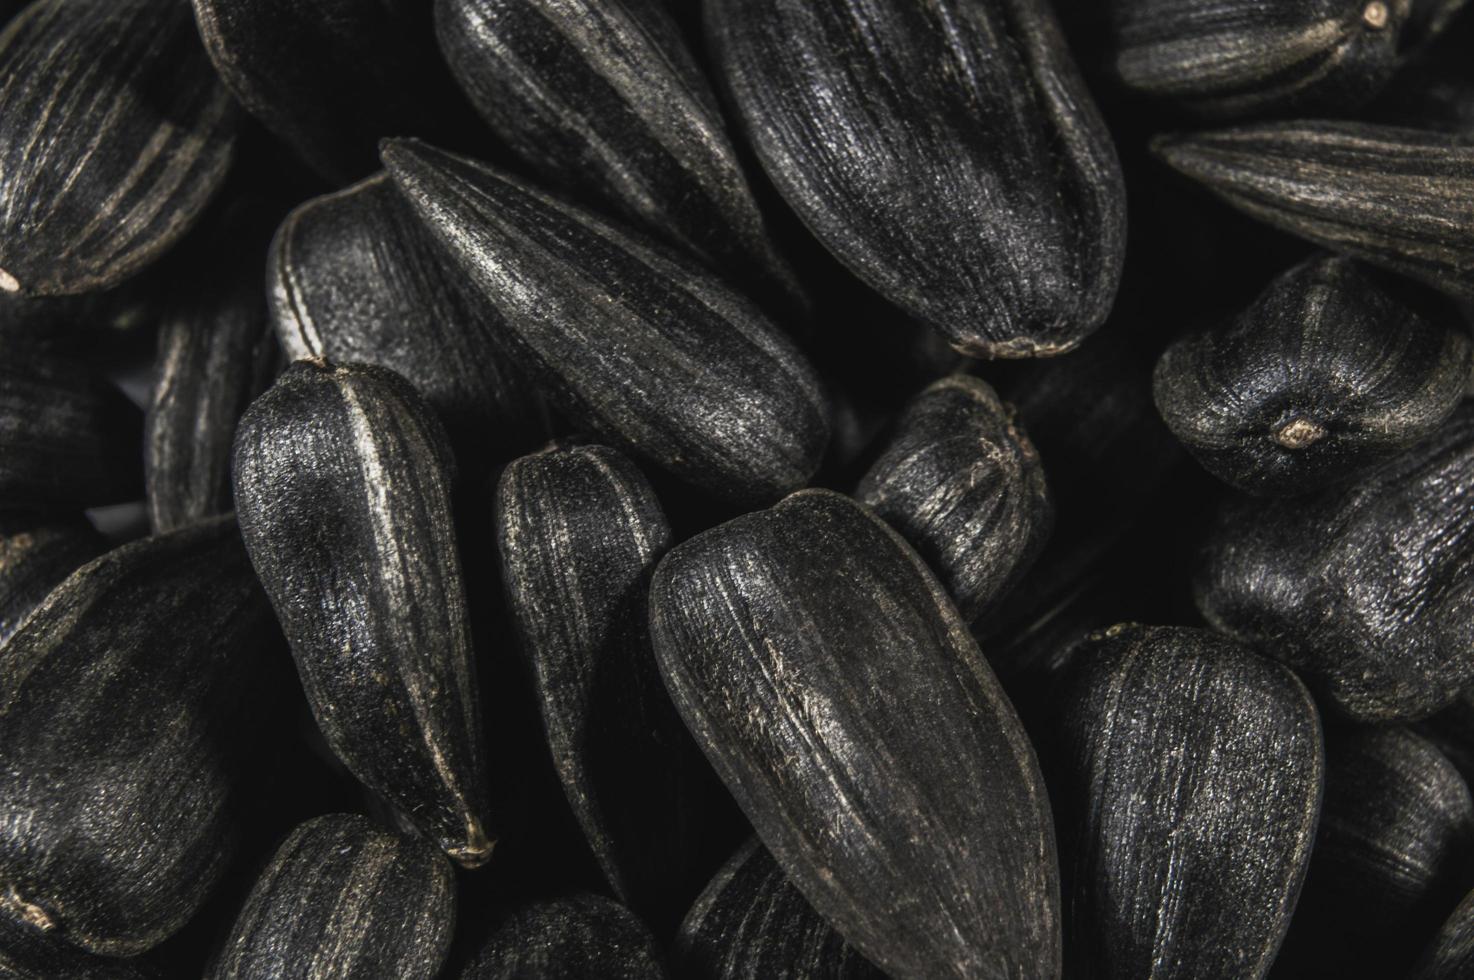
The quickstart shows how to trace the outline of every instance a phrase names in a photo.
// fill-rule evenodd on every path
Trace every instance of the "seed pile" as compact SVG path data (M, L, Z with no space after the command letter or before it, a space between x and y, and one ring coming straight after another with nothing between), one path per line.
M402 980L1269 980L1474 979L1474 3L1433 0L0 0L0 978Z

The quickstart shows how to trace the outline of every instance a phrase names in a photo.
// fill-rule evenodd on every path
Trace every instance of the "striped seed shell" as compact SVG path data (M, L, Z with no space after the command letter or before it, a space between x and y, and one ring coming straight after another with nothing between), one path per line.
M39 605L56 585L105 550L105 541L92 525L80 516L47 518L24 514L0 514L0 646L16 631L29 613Z
M668 11L656 0L435 0L436 24L441 49L454 75L492 129L540 175L612 207L651 234L706 257L725 275L756 285L767 279L795 289L792 275L774 249L726 129L717 100Z
M286 838L256 882L208 976L212 980L325 980L351 977L435 980L449 950L456 917L454 871L435 845L421 838L381 829L363 816L331 813L301 824Z
M681 975L696 980L881 980L884 975L841 937L806 901L760 842L755 838L740 848L710 882L681 925L673 956Z
M249 408L238 427L233 460L236 507L250 557L287 636L314 716L332 751L360 781L408 816L460 864L476 868L490 857L492 845L485 832L487 794L471 640L451 509L452 462L444 434L427 403L396 373L368 365L335 366L321 361L297 361Z
M897 979L955 977L1058 978L1060 970L1058 875L1049 807L1038 766L1021 724L941 585L909 546L865 507L830 491L808 490L793 495L768 510L740 517L678 545L660 563L652 587L652 634L662 675L688 727L792 883L852 945Z
M490 451L532 447L544 436L537 395L511 362L497 350L496 336L502 329L498 311L470 295L429 240L387 176L382 173L342 191L306 202L291 213L278 231L268 259L268 289L277 336L290 359L321 357L337 362L375 364L403 375L437 410L462 458L468 462Z
M1257 219L1319 245L1424 282L1458 297L1474 298L1474 134L1443 133L1356 122L1310 121L1260 124L1192 135L1160 138L1153 144L1157 156L1231 205Z
M225 870L233 854L239 805L233 798L234 752L242 749L245 690L269 641L270 615L231 518L219 518L184 530L127 544L84 566L55 589L6 644L0 662L0 915L94 953L123 956L144 952L173 933L192 916Z
M205 58L187 8L175 0L37 0L11 21L0 40L0 291L47 295L93 292L117 284L153 261L189 229L223 181L233 156L234 105Z
M1124 255L1125 193L1113 144L1072 62L1048 4L1040 0L941 0L935 3L874 4L850 0L718 0L706 6L707 24L720 73L760 163L788 204L836 259L898 307L938 329L963 354L991 357L1045 356L1070 350L1104 320L1114 300Z
M388 141L381 154L390 173L423 222L463 272L504 317L507 348L572 420L684 479L737 501L770 500L804 484L817 468L828 438L828 409L814 372L797 349L754 305L682 255L550 197L487 166L414 141Z
M530 662L552 760L570 805L616 897L635 910L645 912L689 900L688 879L702 819L693 810L704 764L677 716L657 674L648 633L648 581L656 563L671 544L671 530L649 483L633 464L619 452L601 446L553 447L514 461L503 471L496 494L497 535L508 604L524 654Z
M911 402L890 442L862 480L854 495L900 532L930 564L949 591L965 621L973 621L997 601L1027 569L1043 547L1052 526L1053 512L1039 456L1017 422L1013 408L1002 404L991 387L976 377L956 375L937 381Z
M654 941L645 926L632 912L614 901L594 895L578 895L555 900L534 902L517 909L497 925L458 975L456 980L584 980L595 977L605 980L663 980L667 976Z
M1463 980L1474 975L1474 891L1471 891L1444 923L1407 980Z
M1234 322L1177 341L1160 357L1153 380L1156 404L1168 426L1204 467L1222 480L1251 493L1280 496L1308 493L1360 474L1430 434L1462 400L1471 365L1470 339L1454 325L1429 323L1393 297L1352 260L1319 255L1278 277Z
M1132 92L1165 101L1203 116L1221 118L1263 115L1289 110L1338 112L1353 110L1376 94L1401 64L1405 48L1404 32L1417 35L1432 24L1410 24L1412 0L1216 0L1114 0L1110 4L1110 70L1117 81Z
M1076 653L1064 701L1062 731L1072 812L1074 885L1071 910L1082 978L1263 978L1284 936L1310 860L1325 773L1319 718L1308 691L1288 670L1204 629L1123 625L1093 635Z
M1379 722L1424 718L1448 704L1474 682L1474 532L1468 517L1474 505L1474 403L1465 402L1430 439L1382 466L1357 483L1291 499L1232 501L1224 508L1208 540L1195 586L1197 605L1212 625L1293 667L1322 700L1356 721Z

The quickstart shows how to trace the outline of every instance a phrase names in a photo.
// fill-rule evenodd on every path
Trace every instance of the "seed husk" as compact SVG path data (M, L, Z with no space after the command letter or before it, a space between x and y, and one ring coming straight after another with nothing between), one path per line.
M1409 980L1460 980L1474 974L1474 891L1471 891L1444 923L1409 976Z
M0 514L0 647L16 631L29 613L37 607L57 584L106 550L106 542L82 516L45 518L23 513Z
M293 830L258 878L227 939L207 975L212 980L250 980L266 977L312 980L354 976L425 980L436 978L450 948L456 915L454 870L435 845L421 838L384 830L360 815L330 814L310 820Z
M1204 467L1222 480L1251 493L1280 496L1308 493L1359 475L1430 434L1462 400L1471 364L1471 344L1461 329L1428 322L1391 295L1352 260L1317 255L1279 277L1234 322L1179 340L1161 356L1154 377L1155 402L1169 428Z
M656 656L669 692L695 738L793 884L838 931L876 965L897 978L971 976L1058 977L1060 970L1058 879L1049 807L1033 751L1010 705L943 588L912 549L866 508L831 491L809 490L792 495L769 510L738 518L678 545L660 562L652 587L651 617Z
M717 874L686 916L675 942L673 960L681 975L706 980L880 980L884 975L843 939L805 900L761 843L755 837L738 850Z
M933 384L909 404L890 442L862 480L854 496L895 528L925 558L949 591L965 621L971 622L996 603L1028 568L1046 543L1054 514L1038 454L1017 421L1013 408L1001 403L993 389L978 378L956 374Z
M286 634L311 708L327 744L355 777L410 818L463 866L475 868L489 859L493 844L485 832L487 797L471 641L451 508L453 465L443 431L427 403L398 374L365 364L336 366L320 360L296 362L249 408L237 429L234 457L235 498L246 547Z
M0 977L12 980L156 980L156 973L132 961L92 955L80 951L27 925L0 920Z
M1070 58L1049 6L1039 0L883 6L798 0L719 0L705 9L717 69L765 173L813 234L846 267L891 302L940 331L965 355L987 357L1043 357L1068 351L1103 322L1113 303L1124 257L1124 189L1114 146Z
M1474 404L1465 402L1432 437L1353 484L1294 498L1232 501L1224 507L1208 540L1195 586L1197 605L1212 625L1294 668L1323 702L1356 721L1381 722L1424 718L1448 704L1474 682L1474 538L1470 538L1468 516L1474 504Z
M544 440L546 425L537 394L496 344L500 315L469 292L433 245L386 175L381 173L347 189L306 202L290 214L275 236L268 260L268 284L273 320L281 345L291 359L322 357L338 363L372 363L402 374L436 408L465 468L479 467L496 454L531 449Z
M5 645L0 674L0 916L88 951L115 956L138 955L172 934L191 917L230 863L238 830L232 754L250 740L243 708L269 636L270 610L252 573L233 520L227 517L123 546L84 566L56 588Z
M664 980L667 976L654 941L643 923L630 911L614 901L594 895L577 895L554 900L533 902L516 909L493 929L473 958L457 976L459 980L577 980L593 976L610 980Z
M640 0L439 0L435 4L437 35L449 67L486 122L536 173L616 210L649 233L708 258L718 271L755 287L766 281L797 290L793 275L774 248L723 122L717 99L664 6Z
M478 163L411 140L389 140L381 151L387 169L422 221L460 269L504 317L506 348L570 419L684 479L724 496L741 501L768 501L804 484L817 468L828 438L828 409L814 373L799 351L754 305L687 258Z
M173 0L37 0L11 21L0 41L0 174L0 292L52 295L97 291L117 284L152 262L189 229L223 181L232 159L235 121L232 101L211 70L186 8Z
M1358 122L1310 121L1260 124L1192 135L1157 138L1152 147L1160 158L1231 205L1253 217L1316 244L1413 278L1456 296L1474 299L1474 135L1435 132Z
M1307 690L1288 670L1204 629L1119 625L1092 636L1075 654L1062 713L1073 849L1074 890L1071 911L1080 967L1091 977L1238 977L1253 980L1266 976L1285 933L1311 857L1325 770L1318 714Z

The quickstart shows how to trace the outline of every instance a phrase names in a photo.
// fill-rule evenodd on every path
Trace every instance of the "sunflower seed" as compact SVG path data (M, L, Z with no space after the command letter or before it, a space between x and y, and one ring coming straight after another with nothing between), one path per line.
M458 980L575 980L596 976L604 980L663 980L667 975L649 931L632 913L618 903L592 895L579 895L556 900L534 902L516 910L493 930L473 958L458 975Z
M537 396L514 366L496 349L499 313L470 295L434 248L386 175L380 174L343 191L313 200L297 208L282 225L270 249L268 276L273 319L281 344L291 359L322 357L338 362L376 364L402 374L438 411L462 460L477 461L484 456L532 448L547 436Z
M1044 356L1070 350L1105 319L1114 299L1124 255L1124 186L1112 142L1069 56L1049 7L1040 0L879 5L843 0L719 0L706 6L709 31L722 77L768 177L821 243L851 271L904 311L931 324L965 354L992 357Z
M21 514L0 514L0 646L16 631L29 613L39 605L57 584L105 550L105 542L89 523L80 517L47 519Z
M107 288L138 272L174 244L195 221L225 177L233 155L234 106L205 59L187 9L174 0L36 0L0 34L0 206L0 291L47 295L79 293Z
M1448 707L1415 726L1415 731L1433 743L1456 767L1467 783L1474 785L1474 690L1466 690Z
M1458 980L1474 975L1474 891L1471 891L1445 922L1407 980Z
M1351 260L1315 256L1276 279L1242 315L1231 324L1179 340L1161 356L1154 379L1155 403L1170 428L1205 468L1224 481L1252 493L1278 495L1308 493L1362 473L1431 433L1459 405L1471 366L1471 342L1458 328L1428 323L1393 297Z
M489 858L493 847L484 830L487 796L469 625L451 514L452 461L443 433L430 408L401 377L385 369L362 365L335 366L319 360L296 362L248 409L237 430L234 454L234 484L237 509L250 558L284 628L318 725L334 753L360 781L401 810L465 867L477 867Z
M1013 409L1001 403L992 388L977 378L959 374L934 383L909 405L891 442L860 483L855 496L893 526L919 551L946 585L965 621L974 621L1006 592L1038 555L1048 537L1054 516L1038 454L1018 424Z
M1293 499L1232 502L1222 513L1208 543L1196 585L1197 605L1213 625L1293 667L1321 697L1354 720L1376 722L1424 718L1446 705L1474 682L1474 541L1467 516L1474 505L1474 403L1466 402L1430 439L1372 472L1359 483Z
M662 675L687 725L791 881L829 922L871 961L897 978L966 976L1057 977L1060 971L1058 879L1049 809L1034 754L1010 705L941 586L905 541L862 506L827 490L795 493L770 510L736 519L677 546L660 563L652 587L652 636Z
M361 815L331 814L305 822L290 834L257 880L208 976L214 980L294 977L313 980L351 976L434 980L449 950L455 919L455 880L451 866L434 845L422 839L382 830Z
M135 966L133 962L83 953L26 925L0 920L0 977L10 980L153 980L156 974L141 965Z
M220 518L185 530L129 544L92 561L60 584L9 640L0 659L0 915L94 953L135 955L161 942L189 919L225 870L233 853L238 815L233 798L233 750L245 741L239 724L246 688L269 637L270 611L253 576L232 519Z
M1324 777L1319 718L1307 690L1289 671L1205 630L1121 625L1092 636L1075 656L1062 719L1074 833L1072 913L1079 957L1094 977L1231 977L1255 980L1266 976L1285 933L1310 859Z
M711 980L880 980L884 976L820 917L791 883L760 842L754 838L735 853L697 900L682 924L673 955L682 976Z
M545 391L572 419L689 481L736 500L769 500L803 484L816 470L828 437L828 409L811 368L792 344L753 305L686 258L545 195L486 166L413 141L390 140L381 152L391 176L434 236L505 319L507 346Z
M712 259L719 270L755 285L767 280L797 290L793 276L770 243L761 215L726 132L716 98L665 8L649 0L439 0L434 4L440 47L456 78L491 127L540 175L608 204L652 234Z
M1235 207L1256 218L1322 246L1398 272L1458 296L1474 299L1474 137L1354 122L1314 121L1263 124L1188 136L1159 138L1153 145L1158 157Z

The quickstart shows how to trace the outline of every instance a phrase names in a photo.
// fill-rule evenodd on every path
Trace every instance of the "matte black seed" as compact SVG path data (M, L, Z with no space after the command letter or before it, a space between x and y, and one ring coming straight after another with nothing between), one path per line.
M1203 629L1121 625L1094 635L1075 653L1062 715L1069 796L1074 892L1070 907L1081 976L1105 978L1262 978L1268 972L1288 925L1311 855L1324 777L1320 722L1309 693L1289 671Z
M429 841L377 828L367 817L332 813L302 824L285 840L261 874L207 975L210 980L256 980L267 977L280 978L380 977L401 980L434 980L449 950L456 917L454 872L444 856Z
M896 434L862 480L854 495L900 532L928 562L947 587L965 621L971 622L997 602L1037 557L1049 535L1054 517L1039 456L1015 418L1014 409L1001 403L993 389L980 379L958 374L936 382L914 400L900 420Z
M807 902L758 840L753 839L738 850L710 883L689 911L676 940L673 958L681 976L704 980L881 980L884 975L838 934Z
M1125 253L1124 188L1113 144L1072 62L1048 4L1038 0L877 5L839 0L719 0L705 6L714 59L767 176L820 242L855 274L896 305L940 330L963 354L992 357L1046 356L1070 350L1104 321L1114 299Z
M793 344L751 303L685 257L544 194L489 167L414 141L390 140L381 151L388 170L425 225L505 321L507 346L552 401L579 423L686 480L738 501L768 501L804 484L816 469L828 439L828 408L813 371Z
M146 951L179 929L198 908L231 861L238 822L230 754L250 744L243 709L269 637L270 610L253 576L233 520L221 517L184 530L126 545L86 565L57 587L5 645L0 661L0 916L92 952L126 956Z
M675 547L660 563L651 589L652 636L663 677L686 724L791 881L826 919L870 960L897 978L993 976L1055 978L1061 973L1057 866L1048 802L1033 751L1011 706L939 582L905 542L863 506L830 491L809 490L792 495L771 509L737 518Z
M1262 124L1208 133L1157 139L1153 150L1168 164L1249 215L1322 246L1398 272L1460 297L1474 298L1474 135L1433 132L1356 122L1312 121Z
M26 618L46 597L56 585L106 549L106 542L84 518L78 517L48 519L26 514L0 514L0 645L4 644Z
M80 293L107 288L138 272L176 242L196 220L230 169L234 134L234 105L210 68L186 7L177 0L38 0L16 16L0 38L0 224L0 291L47 295Z
M457 975L458 980L579 980L596 977L606 980L663 980L667 975L652 937L638 918L618 903L592 895L579 895L556 900L535 902L521 907L499 923L480 947L473 960Z
M401 810L465 867L477 867L490 858L493 844L485 832L487 797L471 641L451 510L452 463L443 432L430 407L401 377L385 369L362 365L335 366L321 360L296 362L249 408L238 427L234 453L234 493L246 546L289 641L314 717L333 752L360 781Z
M1465 402L1429 439L1371 472L1360 482L1293 499L1233 501L1224 508L1209 540L1195 587L1198 606L1213 625L1293 667L1324 701L1357 721L1379 722L1423 718L1448 704L1474 681L1474 537L1468 515L1474 506L1474 403Z
M1316 256L1278 278L1233 323L1176 341L1160 358L1154 379L1155 403L1169 427L1206 469L1223 480L1251 493L1277 495L1305 494L1360 474L1428 435L1459 405L1471 366L1471 342L1460 328L1427 322L1391 296L1351 260Z
M1408 980L1464 980L1474 974L1474 891L1471 891L1445 922L1408 978Z

